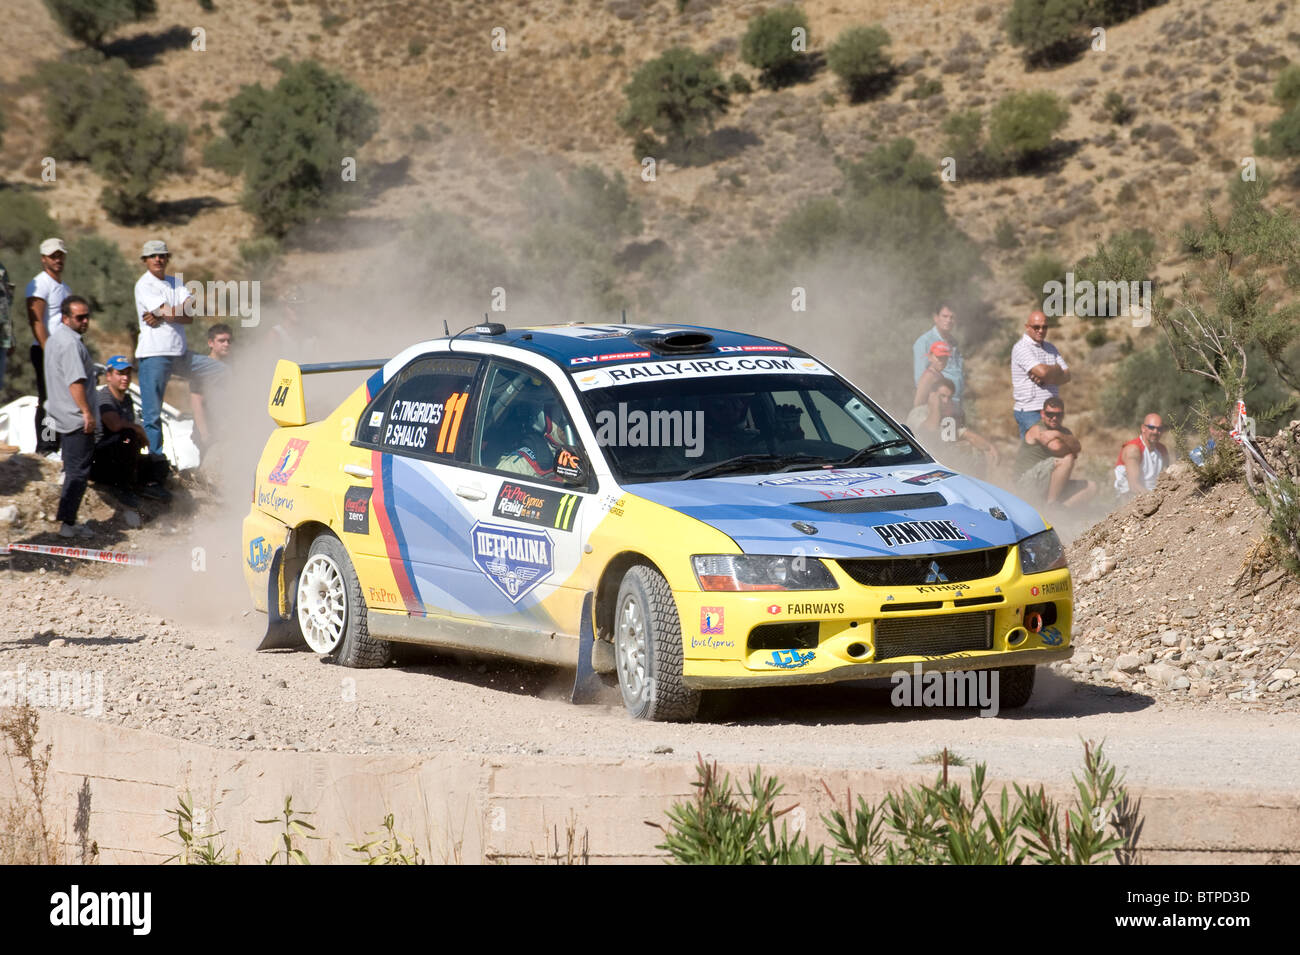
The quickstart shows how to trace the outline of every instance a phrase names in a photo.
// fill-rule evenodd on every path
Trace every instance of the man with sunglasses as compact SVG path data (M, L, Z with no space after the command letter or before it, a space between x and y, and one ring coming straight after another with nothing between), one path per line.
M1011 375L1013 388L1014 414L1021 438L1040 420L1040 412L1047 398L1059 396L1059 386L1070 381L1070 371L1056 347L1046 341L1047 319L1043 311L1033 311L1027 320L1025 333L1013 348L1011 359Z
M1115 489L1119 496L1153 489L1159 474L1168 466L1169 456L1167 448L1160 440L1164 427L1161 415L1153 413L1146 416L1141 427L1139 436L1128 441L1121 448L1115 466Z
M1046 504L1071 508L1091 498L1097 491L1096 484L1090 480L1071 478L1072 472L1081 452L1081 444L1071 430L1064 426L1065 403L1056 395L1046 399L1040 412L1040 420L1026 431L1015 459L1017 488L1025 497Z
M42 348L43 371L48 390L45 411L57 437L64 473L64 479L56 517L62 523L58 534L65 538L90 538L95 534L88 526L76 524L78 511L90 476L98 417L92 399L96 376L90 355L82 338L89 325L92 310L85 298L73 295L61 300L61 322L50 330Z

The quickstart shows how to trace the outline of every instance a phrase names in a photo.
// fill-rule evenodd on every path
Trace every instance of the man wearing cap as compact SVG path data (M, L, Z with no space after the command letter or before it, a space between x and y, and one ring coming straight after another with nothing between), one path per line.
M1014 415L1022 440L1028 430L1040 422L1040 413L1047 399L1059 397L1059 386L1071 380L1069 368L1055 346L1045 341L1048 328L1046 315L1041 311L1033 311L1027 321L1024 334L1013 348L1011 358L1011 376L1013 389Z
M100 428L95 445L91 476L94 481L110 485L119 499L128 506L137 506L134 493L160 500L169 499L171 495L162 485L168 466L165 457L147 455L147 437L143 428L135 420L133 404L129 390L133 365L127 356L115 355L106 361L105 384L97 393L96 402L100 419Z
M193 323L192 314L185 314L189 292L177 278L166 274L170 254L164 241L155 239L143 243L141 255L147 270L137 282L135 288L136 311L139 321L139 338L135 354L138 363L142 421L151 454L162 454L161 412L164 392L172 374L188 378L190 365L185 334L181 326Z
M25 293L28 319L34 338L29 352L36 379L38 399L35 415L38 454L49 454L58 448L55 434L45 426L47 391L44 369L44 350L49 334L61 324L63 304L72 291L61 279L66 257L66 248L61 238L47 238L40 245L42 271L27 284Z
M956 317L954 312L946 302L940 301L932 319L933 324L931 328L918 337L913 346L914 370L914 384L919 385L922 376L926 371L930 356L930 346L941 341L949 347L949 361L943 375L952 380L956 389L955 400L959 402L963 399L964 384L963 360L953 333Z
M49 389L45 410L56 434L64 471L64 480L56 517L61 522L60 537L93 537L91 528L76 523L78 510L87 485L94 451L97 420L96 410L91 401L95 380L93 363L82 338L91 317L90 304L81 296L69 296L61 300L61 322L48 333L43 350L44 377Z
M952 357L952 347L940 339L929 346L927 366L918 380L913 402L913 409L926 406L930 395L940 383L946 379L956 386L952 379L947 378L946 371Z

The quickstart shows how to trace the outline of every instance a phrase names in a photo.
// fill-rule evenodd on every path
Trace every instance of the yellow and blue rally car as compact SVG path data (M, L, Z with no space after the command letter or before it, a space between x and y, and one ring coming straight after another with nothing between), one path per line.
M346 666L375 667L390 661L392 641L475 651L577 668L578 684L614 672L630 714L657 720L693 718L703 689L813 683L887 676L897 671L999 669L1002 708L1021 706L1031 694L1036 666L1071 656L1071 582L1060 540L1032 507L991 485L961 475L935 461L909 432L827 365L792 345L730 331L685 326L575 325L510 329L491 323L410 347L388 361L277 365L268 406L277 425L258 464L250 512L243 522L244 570L255 604L269 615L264 646L306 645ZM373 369L373 373L326 418L308 424L302 376Z

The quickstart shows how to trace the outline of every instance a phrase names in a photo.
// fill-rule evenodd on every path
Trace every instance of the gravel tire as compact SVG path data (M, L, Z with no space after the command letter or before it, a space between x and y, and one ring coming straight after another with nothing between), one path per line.
M625 707L634 718L656 721L688 721L694 718L700 706L700 691L687 687L683 680L683 639L679 614L669 584L658 571L647 565L633 565L624 575L616 599L614 619L616 669Z
M998 704L1000 709L1017 709L1028 703L1033 691L1037 666L1032 666L999 667L999 699Z
M331 534L325 533L316 538L309 551L304 571L312 565L312 559L318 555L325 557L337 568L342 578L344 617L342 638L335 649L327 654L330 660L351 668L377 668L385 666L392 661L392 646L390 642L370 636L368 628L368 610L359 582L345 548L339 540ZM305 612L298 589L302 579L301 573L299 582L295 582L296 603L295 610L295 624L300 632L304 629L301 615Z

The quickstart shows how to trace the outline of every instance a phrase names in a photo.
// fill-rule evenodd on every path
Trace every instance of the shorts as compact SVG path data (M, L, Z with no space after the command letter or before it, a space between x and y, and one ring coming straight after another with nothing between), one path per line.
M1052 474L1059 459L1052 457L1038 462L1016 478L1016 489L1023 496L1040 502L1046 499ZM1061 494L1061 499L1067 499L1087 487L1087 480L1069 479Z

